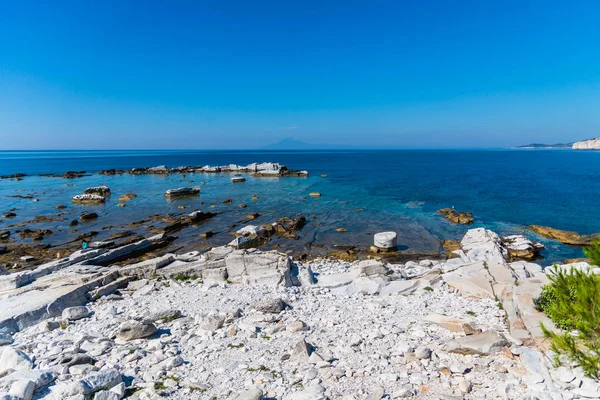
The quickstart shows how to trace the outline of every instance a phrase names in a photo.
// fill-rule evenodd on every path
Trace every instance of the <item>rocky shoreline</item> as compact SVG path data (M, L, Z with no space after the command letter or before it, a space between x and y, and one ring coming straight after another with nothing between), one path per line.
M306 177L309 175L308 171L302 170L292 170L278 163L265 162L263 163L253 163L243 166L232 164L224 166L183 166L170 168L163 166L134 168L125 170L119 169L108 169L97 172L98 175L120 175L124 174L139 175L163 175L178 174L201 173L249 173L256 177ZM40 174L36 176L72 179L78 178L89 175L86 171L69 171L64 173L46 174ZM0 179L11 179L20 180L28 176L22 173L7 175L0 175Z
M0 276L0 393L1 399L162 399L363 399L378 400L383 398L458 399L498 398L503 399L565 399L600 398L599 383L584 377L580 369L571 365L555 368L538 324L553 325L532 303L548 279L542 266L524 261L511 261L508 243L490 230L470 229L448 261L430 260L392 264L373 259L351 262L324 259L303 263L275 251L237 250L231 246L216 247L205 253L168 254L131 263L140 255L147 254L168 237L162 234L121 247L80 250L67 257L40 266L33 270ZM576 263L575 268L597 271L586 263ZM385 244L393 240L387 231Z

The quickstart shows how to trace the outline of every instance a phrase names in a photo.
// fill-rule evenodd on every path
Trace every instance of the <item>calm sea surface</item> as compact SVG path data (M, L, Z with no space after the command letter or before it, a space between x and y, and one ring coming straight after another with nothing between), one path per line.
M472 212L476 219L473 227L487 227L501 234L520 233L541 240L547 247L544 264L582 255L581 250L537 237L526 229L529 224L546 225L587 234L600 231L600 152L579 152L568 150L402 150L394 151L65 151L58 152L20 151L0 152L0 175L23 173L31 175L20 181L0 180L0 211L16 208L17 217L0 223L0 229L29 220L40 215L57 216L56 204L68 205L60 214L61 221L28 225L29 228L48 228L55 232L42 243L59 244L73 239L74 235L93 230L100 232L98 240L114 232L107 226L125 230L127 223L144 219L153 214L179 214L197 209L220 212L219 216L200 226L187 229L177 234L183 247L190 249L222 244L231 240L228 227L252 211L263 214L256 223L268 223L285 216L304 215L312 222L300 234L300 239L291 244L289 239L282 239L281 246L298 251L309 243L331 245L369 245L376 231L393 230L399 232L399 243L407 254L433 254L440 251L438 239L460 238L467 228L451 224L435 213L438 208L454 206L459 210ZM108 168L126 169L135 167L245 164L265 161L278 162L294 169L307 169L312 175L308 178L249 178L244 184L231 184L227 174L197 174L162 176L100 176L93 173ZM102 184L109 186L114 194L104 206L74 206L69 199L87 187ZM204 181L201 197L168 202L162 194L169 188L196 185ZM98 220L72 229L67 224L84 210L93 210L101 216ZM84 170L92 175L72 180L34 176L43 173L59 173ZM132 191L139 196L122 208L118 206L117 196ZM209 229L220 233L208 242L199 240L199 233ZM38 201L8 197L32 194ZM322 198L308 198L308 192L321 191ZM150 225L135 232L148 236ZM224 199L234 199L234 204L222 204ZM336 232L339 227L346 228L348 232ZM247 208L239 208L240 203L247 203ZM251 201L254 194L260 199Z

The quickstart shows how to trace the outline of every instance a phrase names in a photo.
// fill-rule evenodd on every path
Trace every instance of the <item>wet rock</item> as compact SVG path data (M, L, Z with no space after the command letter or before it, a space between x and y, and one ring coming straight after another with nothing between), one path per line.
M93 212L82 212L80 215L80 220L83 222L87 222L98 218L98 214Z
M231 242L227 245L236 249L248 249L258 247L262 245L270 239L259 236L255 237L248 237L240 236L231 241Z
M205 239L208 239L216 235L216 232L212 231L208 231L200 234L200 238L201 237Z
M10 231L8 230L3 230L1 231L0 232L0 240L6 240L10 238Z
M118 196L118 200L122 202L126 202L131 200L137 197L138 196L134 193L127 193L123 195L119 197Z
M571 231L566 231L545 226L534 225L530 225L529 229L541 236L559 241L564 244L570 245L583 246L591 245L596 239L600 238L600 234L598 233L590 235L580 235L579 233Z
M157 328L154 324L147 322L126 322L120 326L116 333L116 338L122 340L127 341L144 338L152 335L157 332Z
M62 313L62 317L64 320L68 320L72 321L81 319L85 318L89 316L90 312L88 308L84 306L78 306L74 307L69 307L64 309Z
M16 217L16 213L12 212L6 212L2 214L2 217L5 218L10 218L8 219Z
M25 229L18 231L20 237L23 238L27 238L31 239L35 241L40 241L44 239L45 237L53 234L53 231L52 231L48 229L36 229L32 230L28 228L25 228Z
M84 194L91 194L98 195L103 197L110 196L111 192L109 188L106 186L96 186L98 187L93 187L87 188L84 192Z
M459 212L452 208L444 208L439 210L438 209L438 213L443 215L445 218L454 223L463 224L471 224L474 220L472 213L466 212Z
M79 221L75 219L76 220L72 220L71 223L70 221L68 225L71 227L77 226L79 223Z
M180 187L182 188L171 189L167 190L164 195L166 197L173 198L178 197L191 196L198 195L200 192L200 187Z
M101 204L105 202L105 198L102 196L94 194L80 194L82 195L77 195L72 198L72 202L74 203L87 204Z

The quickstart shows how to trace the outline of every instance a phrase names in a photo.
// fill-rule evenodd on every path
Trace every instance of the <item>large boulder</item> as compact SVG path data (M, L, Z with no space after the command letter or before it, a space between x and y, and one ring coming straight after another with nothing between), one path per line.
M77 320L85 318L89 316L90 312L88 308L84 306L77 306L73 307L69 307L64 309L62 313L62 318L65 320Z
M510 236L502 237L502 242L504 246L507 250L511 258L516 259L530 259L534 258L539 255L539 252L544 249L544 245L538 242L534 242L521 235L512 235Z
M33 367L33 363L31 359L23 352L7 345L2 352L0 358L0 376L3 376L6 372L24 370L31 370Z
M374 234L374 246L382 250L392 251L396 250L397 246L397 236L396 232L382 232Z
M239 283L251 285L292 286L291 271L291 262L288 256L274 251L268 252L263 252L252 249L245 251L241 250L235 251L226 256L225 260L225 264L229 281L235 283Z
M503 264L508 257L508 252L505 248L500 237L495 233L484 228L469 229L461 241L461 246L469 260L473 262L482 261L489 263L493 262L494 263Z
M127 341L144 338L152 335L157 332L157 327L153 324L149 322L126 322L119 327L116 333L116 338L122 340Z

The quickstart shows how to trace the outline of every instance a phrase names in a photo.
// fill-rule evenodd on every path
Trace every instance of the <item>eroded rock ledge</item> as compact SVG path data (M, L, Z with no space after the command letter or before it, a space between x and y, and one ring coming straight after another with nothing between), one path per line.
M534 308L532 301L553 270L527 261L512 262L506 241L487 229L469 229L451 260L385 264L375 259L349 263L320 259L308 263L294 262L283 253L217 247L205 253L168 254L121 267L112 262L133 251L142 251L162 237L153 237L126 247L81 251L30 272L0 276L0 390L25 398L80 399L156 399L164 397L183 399L329 399L438 398L572 399L600 397L597 383L586 378L576 366L554 368L546 355L538 323L552 324ZM573 266L599 273L585 262Z

